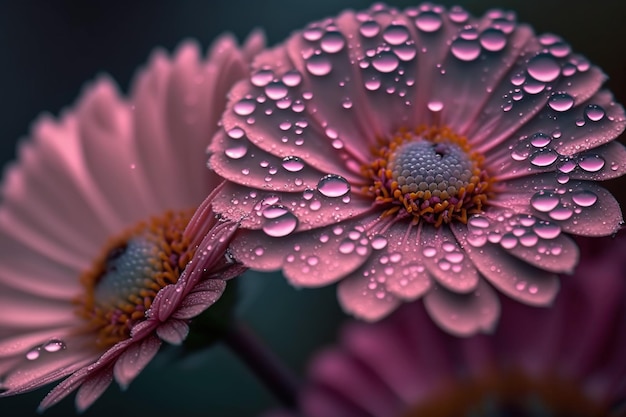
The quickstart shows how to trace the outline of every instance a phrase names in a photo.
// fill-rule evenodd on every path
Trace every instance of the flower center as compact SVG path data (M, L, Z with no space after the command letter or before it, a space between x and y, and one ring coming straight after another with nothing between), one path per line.
M521 372L510 371L502 374L496 374L482 380L452 383L435 395L406 411L401 417L427 416L434 417L456 417L473 416L477 417L536 416L567 417L575 416L582 417L598 417L607 415L607 407L592 400L582 392L577 383L554 377L544 376L539 378L532 378Z
M481 168L482 156L471 151L467 140L445 127L421 127L411 131L404 130L390 140L384 141L381 146L373 151L374 161L363 167L363 174L372 181L372 185L364 188L365 193L375 198L375 203L385 206L385 215L397 214L402 217L411 216L415 225L421 220L438 226L455 220L466 223L469 215L481 212L483 205L487 202L491 180L485 170Z
M129 337L131 328L138 322L145 319L145 313L150 307L158 291L167 285L176 283L185 267L193 256L195 249L189 247L189 242L183 236L183 232L194 211L175 212L168 212L162 216L153 218L146 222L142 222L119 236L110 240L102 254L88 271L81 276L81 282L85 288L85 295L75 301L78 306L77 314L88 321L85 331L98 333L97 344L102 347L108 347Z

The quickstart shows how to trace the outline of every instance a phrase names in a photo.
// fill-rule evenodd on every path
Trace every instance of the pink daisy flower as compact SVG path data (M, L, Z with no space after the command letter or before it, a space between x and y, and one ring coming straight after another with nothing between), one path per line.
M41 410L49 407L79 387L75 404L80 411L90 406L114 379L125 388L155 355L163 341L179 345L187 336L189 320L215 303L225 289L225 280L240 274L245 269L225 255L237 223L217 220L211 211L212 197L206 195L219 188L221 179L205 169L205 149L225 106L227 89L247 73L250 57L264 46L263 36L256 32L241 49L231 36L220 37L204 59L196 43L184 42L172 58L160 50L154 53L147 68L139 73L129 99L121 98L113 82L104 77L87 88L75 108L65 112L58 121L45 116L34 125L31 138L21 143L18 161L5 171L0 212L0 397L27 392L69 375L42 401ZM196 217L190 218L199 205Z
M233 88L220 132L213 138L209 165L229 182L215 203L215 209L231 220L247 216L241 225L244 229L233 246L236 259L257 270L280 270L295 286L316 287L338 282L338 298L345 311L370 322L382 318L404 302L422 298L430 317L447 331L459 335L493 331L501 308L494 288L523 303L538 306L551 305L559 288L558 273L571 273L578 261L578 249L569 235L602 236L616 233L623 218L615 198L594 182L620 176L626 172L626 151L615 139L625 128L624 110L601 85L607 77L555 34L536 36L528 25L516 23L514 13L495 10L477 19L461 8L425 4L400 11L379 3L366 11L350 11L313 23L255 61L253 74Z
M626 235L622 234L616 239L605 238L600 242L584 242L582 261L551 309L534 309L508 299L502 299L502 324L492 336L476 335L470 338L458 339L443 332L431 323L421 303L409 303L385 320L377 323L350 323L342 329L340 345L322 351L315 356L310 365L307 385L300 394L299 415L309 417L373 417L406 416L450 417L467 416L623 416L626 410L614 408L626 400L626 313L626 284L624 280L626 243ZM270 412L263 417L289 417L289 412Z

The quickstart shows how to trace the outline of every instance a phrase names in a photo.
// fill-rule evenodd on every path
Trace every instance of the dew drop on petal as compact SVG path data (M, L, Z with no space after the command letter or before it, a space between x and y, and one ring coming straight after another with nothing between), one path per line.
M469 219L468 224L471 227L478 229L484 229L489 227L490 223L488 219L482 216L476 215Z
M456 23L462 23L466 22L469 17L469 12L468 12L459 6L454 6L450 9L449 14L450 20Z
M552 150L547 149L545 150L540 150L536 152L530 156L530 160L533 165L540 167L546 167L550 165L555 162L558 158L558 154Z
M479 57L481 50L481 46L477 41L473 40L469 40L461 38L456 38L452 43L450 47L453 55L460 60L465 61L472 61Z
M596 194L590 191L586 190L582 190L572 194L572 198L573 202L582 207L589 207L596 203L598 198Z
M501 30L493 28L488 28L481 33L480 38L480 43L483 48L487 50L492 52L496 52L502 50L506 45L506 36Z
M256 107L255 101L251 99L243 99L234 104L233 109L236 114L240 116L247 116L253 113Z
M500 245L506 249L512 249L516 247L518 243L518 240L516 236L515 236L511 233L507 233L501 238L500 243Z
M62 341L57 339L53 339L41 345L44 351L52 353L57 352L66 349L66 344Z
M372 237L371 241L371 245L373 249L378 250L384 249L387 246L388 242L387 238L381 235L376 235Z
M551 218L555 220L562 221L569 219L573 214L573 212L572 208L565 206L561 206L556 208L549 212L550 219Z
M552 109L559 112L563 112L568 110L572 108L574 104L574 98L570 95L566 93L556 93L550 97L548 104L550 107Z
M343 254L349 254L353 252L356 246L356 245L353 241L346 239L339 246L339 252Z
M310 27L304 30L302 35L304 39L308 40L313 42L319 40L322 36L324 32L322 28L316 27Z
M605 115L605 112L603 108L599 106L594 104L589 104L585 109L584 113L586 118L594 123L603 119Z
M559 204L560 200L555 194L543 191L540 191L532 196L530 202L532 207L541 212L549 212L555 208Z
M345 40L343 36L340 32L334 31L330 31L323 36L321 40L320 46L323 51L329 53L336 53L340 51L344 48L345 44Z
M597 172L603 168L605 164L605 160L601 156L597 155L586 155L581 157L578 161L578 165L584 170L588 172Z
M415 24L417 28L424 32L434 32L440 29L443 23L441 16L437 13L432 11L426 11L421 13L417 16L415 20Z
M263 87L270 83L274 79L274 74L272 70L266 69L262 69L257 71L251 76L250 80L252 84L258 87Z
M329 74L332 69L332 65L329 59L325 56L320 54L311 56L306 62L306 68L312 75L319 76L324 76Z
M361 24L359 31L363 37L370 38L374 37L378 35L380 31L380 26L376 21L372 20L371 21L367 21Z
M297 228L298 222L296 216L283 206L279 204L275 204L267 207L263 210L262 214L265 220L264 220L262 229L268 236L275 237L281 237L286 236L293 232Z
M434 112L438 112L442 110L444 106L443 102L434 100L435 101L432 101L428 102L427 106L430 111Z
M434 257L437 253L437 249L436 248L431 246L428 246L424 248L422 252L425 257L430 258Z
M527 69L528 74L538 81L546 83L554 81L559 76L561 69L557 61L549 54L542 53L535 56L528 62Z
M389 25L383 32L383 39L391 45L399 45L405 42L409 39L409 34L408 30L405 26L401 25Z
M41 347L38 346L38 347L32 349L27 352L25 356L27 357L25 358L32 361L39 358L41 354Z
M270 99L275 100L279 100L287 96L288 92L288 88L281 82L271 82L264 89L265 93Z
M225 155L232 159L239 159L243 157L247 154L248 149L246 144L244 143L240 143L242 144L237 144L234 146L228 148L224 150Z
M373 59L372 64L375 69L383 73L389 73L394 71L398 68L399 60L397 56L393 53L384 51L379 54Z
M536 133L530 138L530 142L534 147L538 148L542 148L546 146L550 143L552 139L550 136L540 132L537 133Z
M287 72L282 76L282 81L286 86L291 87L295 87L299 85L302 79L302 77L300 73L296 70L292 70Z
M552 223L542 222L538 222L533 226L533 230L535 234L541 238L546 239L554 239L559 236L561 232L561 228L557 225Z
M318 191L323 195L331 198L344 196L346 194L350 191L350 185L345 178L339 175L333 174L329 174L320 179L317 185Z
M290 172L297 172L301 171L304 167L304 163L303 162L299 157L295 156L286 156L282 161L282 165L284 169Z
M243 137L244 135L244 130L238 127L234 127L227 132L228 136L233 139L239 139Z

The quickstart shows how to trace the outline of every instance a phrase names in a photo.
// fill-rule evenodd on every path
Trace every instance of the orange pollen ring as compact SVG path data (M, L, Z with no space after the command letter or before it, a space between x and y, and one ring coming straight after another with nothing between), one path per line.
M414 225L423 220L438 227L456 220L466 224L469 216L483 211L483 207L489 199L491 186L493 181L482 166L484 158L481 154L472 151L466 138L455 133L449 127L433 127L421 126L411 131L403 129L390 140L381 140L380 145L372 150L373 162L362 167L362 174L370 180L371 185L363 187L362 193L374 198L375 204L385 207L383 216L396 215L400 217L411 217Z
M77 307L76 314L87 321L81 332L98 333L96 342L99 347L107 348L129 337L131 328L137 323L145 319L145 313L150 307L157 293L167 285L176 283L185 267L194 255L195 248L190 248L188 239L183 236L183 232L193 213L192 209L175 213L170 211L162 215L136 225L120 235L109 240L100 256L96 260L90 269L81 275L80 280L85 289L84 295L74 300Z

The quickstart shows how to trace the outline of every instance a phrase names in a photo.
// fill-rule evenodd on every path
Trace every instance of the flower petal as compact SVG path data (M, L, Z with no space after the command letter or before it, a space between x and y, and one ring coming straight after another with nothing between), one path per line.
M83 412L93 404L104 392L109 386L113 380L113 369L111 365L109 367L97 372L85 379L85 380L80 387L77 393L75 401L76 407L79 412Z
M172 318L163 324L156 328L156 332L160 339L168 343L176 345L180 345L186 338L189 332L189 327L185 321Z
M172 318L179 319L189 319L198 315L215 303L222 295L226 287L226 281L215 279L210 279L196 285L193 289L181 302L176 311L172 314Z
M477 289L471 294L461 294L449 291L441 287L436 286L424 296L424 304L428 313L441 328L452 334L459 336L469 336L479 332L492 333L500 316L500 304L495 293L484 281L480 280Z
M120 385L122 389L126 389L130 383L144 368L152 359L156 354L161 344L161 340L155 336L150 336L140 341L129 344L125 351L123 351L114 366L114 375L115 379Z
M397 308L400 304L400 300L389 292L383 284L378 283L375 279L371 279L368 274L361 272L352 275L344 279L338 284L337 293L339 301L343 309L356 317L371 322L379 320Z

